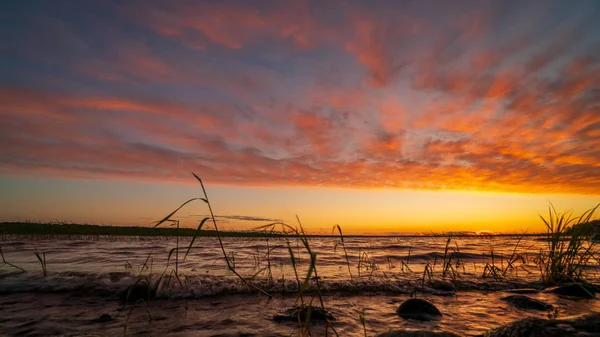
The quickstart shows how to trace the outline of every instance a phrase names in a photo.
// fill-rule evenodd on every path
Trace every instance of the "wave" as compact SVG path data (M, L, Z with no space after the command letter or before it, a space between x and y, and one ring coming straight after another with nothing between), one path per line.
M68 293L76 295L93 295L116 299L140 278L131 272L92 273L72 272L52 273L45 277L39 272L27 272L25 273L6 273L0 274L0 294L25 293ZM221 276L195 275L180 275L181 284L173 277L165 277L158 283L159 275L153 275L149 277L151 284L157 285L157 299L190 299L225 295L248 294L257 294L256 289L248 286L236 278ZM350 280L337 280L319 279L319 285L322 293L336 293L350 295L377 293L410 294L417 290L429 293L443 295L449 295L449 293L430 288L417 277L396 278L374 277L363 277ZM486 290L506 290L515 288L536 287L540 284L529 282L506 282L463 280L455 280L456 289L467 291ZM250 281L252 284L272 294L297 294L298 286L295 280L277 280L271 281L264 279ZM316 279L309 282L306 293L315 293L317 289Z
M405 260L409 259L412 261L429 261L438 260L440 263L444 258L445 254L442 252L428 252L430 253L416 254L396 256L390 256L390 258L407 261ZM458 259L465 260L473 260L480 261L484 257L480 252L479 254L463 252L448 252L446 255L447 260L451 258L454 260ZM499 255L494 257L500 259L505 258L509 257ZM489 254L486 254L486 258L490 258Z

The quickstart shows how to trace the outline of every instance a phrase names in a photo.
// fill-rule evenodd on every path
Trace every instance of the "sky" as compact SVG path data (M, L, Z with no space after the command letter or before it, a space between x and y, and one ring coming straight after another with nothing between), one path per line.
M190 172L202 176L220 223L227 229L249 229L276 219L294 223L296 213L310 232L329 232L336 223L351 233L385 233L478 230L511 232L544 230L537 213L546 211L549 200L561 210L580 212L600 202L600 23L599 1L289 1L23 1L0 3L0 220L69 221L121 225L150 225L187 200L203 193ZM179 219L191 227L208 212L203 204L193 204L182 212Z

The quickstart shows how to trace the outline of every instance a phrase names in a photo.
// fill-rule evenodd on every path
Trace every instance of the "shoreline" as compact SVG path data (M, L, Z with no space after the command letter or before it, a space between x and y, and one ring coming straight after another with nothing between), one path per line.
M172 237L191 237L195 236L206 237L234 237L249 238L253 237L262 238L287 238L300 236L295 234L284 234L268 231L251 230L247 231L233 231L227 230L218 232L214 230L204 230L198 231L191 228L178 228L130 226L114 226L83 224L57 223L14 222L0 222L0 236L11 235L38 236L122 236ZM344 238L400 238L429 237L434 238L461 237L476 238L499 237L546 237L548 233L501 233L480 235L474 234L440 233L424 234L413 234L377 235L355 234L345 234ZM305 237L318 238L339 238L339 235L330 234L306 234Z

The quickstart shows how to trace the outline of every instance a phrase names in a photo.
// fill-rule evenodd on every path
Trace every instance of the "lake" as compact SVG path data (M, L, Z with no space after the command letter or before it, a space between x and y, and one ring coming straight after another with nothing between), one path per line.
M272 319L279 311L295 306L299 279L302 283L310 265L310 257L301 240L294 238L223 238L223 245L231 266L251 284L270 294L270 298L244 283L228 269L219 241L213 237L199 237L186 257L191 238L124 237L98 237L92 240L36 239L5 235L0 242L5 261L22 268L25 272L4 263L0 271L0 334L32 335L49 334L57 335L88 334L116 335L121 334L223 336L287 336L300 333L297 322L277 322ZM335 318L330 324L340 336L370 336L397 328L441 330L467 336L474 336L523 317L568 316L600 310L600 301L593 299L574 299L543 292L528 295L553 305L556 311L548 312L516 309L500 299L516 288L541 288L539 252L548 249L547 241L534 237L471 236L448 239L443 237L417 237L387 238L347 237L341 245L340 238L309 238L310 248L316 255L316 274L312 274L301 300L320 307L319 291L324 305ZM423 298L436 305L444 315L438 320L423 322L400 318L396 312L400 303L411 297ZM154 300L125 305L118 297L141 277L155 281L164 274ZM456 287L455 293L431 285L430 280L445 279ZM312 335L325 335L326 324L315 320L311 324ZM588 280L599 282L600 275L597 263L586 270ZM34 252L46 261L46 276ZM293 267L290 251L294 254L296 273Z

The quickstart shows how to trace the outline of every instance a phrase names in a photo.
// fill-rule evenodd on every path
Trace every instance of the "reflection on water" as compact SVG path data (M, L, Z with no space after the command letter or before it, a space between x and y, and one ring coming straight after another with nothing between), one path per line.
M415 237L411 238L346 238L346 245L349 261L345 260L343 248L333 249L339 240L328 238L311 239L311 247L317 254L317 265L322 287L326 293L324 300L336 318L334 325L340 336L362 334L361 314L365 315L367 332L371 335L391 329L406 328L440 329L464 335L476 335L505 323L528 316L546 317L547 313L527 312L515 309L498 299L508 293L493 290L539 285L540 276L536 258L539 252L547 247L545 242L530 238L523 238L515 251L518 238L489 238L473 237L452 239ZM14 269L4 265L0 271L0 334L20 333L72 334L98 332L109 335L122 333L129 308L123 311L117 299L119 293L135 280L137 273L162 273L166 266L168 253L177 244L174 239L135 240L123 238L106 239L98 241L70 241L62 240L6 241L1 243L5 260L25 269L26 273L16 274ZM271 300L244 286L228 272L216 238L199 238L187 258L182 262L189 240L181 240L178 269L183 285L174 283L161 289L159 299L150 302L151 322L143 309L134 309L129 320L128 332L145 334L216 335L236 335L287 336L298 331L294 324L275 323L270 318L281 309L293 305L296 286L287 246L283 239L224 239L225 247L235 261L236 271L247 277L257 274L256 283L275 295ZM446 270L446 277L454 279L459 291L453 296L436 296L432 289L422 289L415 295L431 300L444 314L441 320L427 323L402 320L394 313L399 303L421 287L424 269L430 267L434 278L442 278L444 261L451 261L452 270ZM553 304L559 316L570 315L600 310L598 300L571 300L544 293L530 295ZM291 241L301 274L306 271L309 257L299 242ZM509 270L503 281L482 277L486 266L492 264L502 270ZM46 252L48 277L44 277L33 251ZM514 269L507 269L507 260L519 256ZM598 280L598 269L590 268L589 277ZM95 321L103 314L109 314L105 320ZM168 269L174 268L175 254Z

